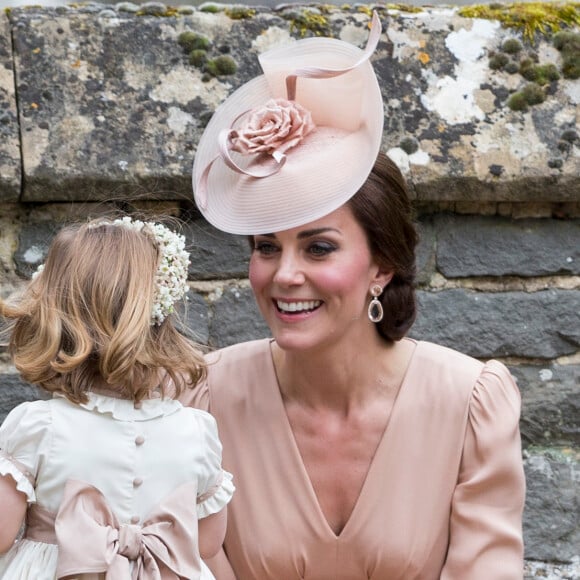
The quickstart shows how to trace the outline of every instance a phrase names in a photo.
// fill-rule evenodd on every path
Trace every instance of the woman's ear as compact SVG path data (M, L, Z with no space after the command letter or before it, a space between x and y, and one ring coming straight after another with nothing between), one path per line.
M377 284L384 288L389 284L392 279L394 275L394 271L390 270L379 270L376 275L373 281L373 284Z

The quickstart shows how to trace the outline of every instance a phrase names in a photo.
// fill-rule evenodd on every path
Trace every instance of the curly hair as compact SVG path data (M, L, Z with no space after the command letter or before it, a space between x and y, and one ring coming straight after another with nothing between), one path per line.
M75 403L87 402L87 393L97 384L103 384L122 398L138 401L148 396L156 388L175 397L188 385L194 386L206 373L201 349L177 330L170 316L160 325L151 324L155 275L160 257L156 240L151 233L118 226L101 220L63 228L52 241L42 273L33 278L19 298L12 302L0 301L0 314L8 320L9 347L13 362L23 379L48 391L61 393Z

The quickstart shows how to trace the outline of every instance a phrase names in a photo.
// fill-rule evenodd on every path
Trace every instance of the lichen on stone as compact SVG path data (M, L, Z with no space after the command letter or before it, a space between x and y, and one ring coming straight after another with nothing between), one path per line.
M328 20L324 15L319 13L319 11L309 10L305 10L299 13L293 13L289 19L290 21L290 32L297 31L301 37L305 37L309 32L315 36L323 36L330 37L332 34Z
M580 25L580 3L576 2L567 3L537 2L518 2L520 3L502 4L477 5L461 7L458 11L458 15L469 18L479 18L499 21L505 27L519 30L527 40L533 41L537 33L545 35L557 32L568 26Z
M252 18L256 15L256 10L253 8L245 6L231 6L224 9L224 14L228 16L231 20L240 20Z

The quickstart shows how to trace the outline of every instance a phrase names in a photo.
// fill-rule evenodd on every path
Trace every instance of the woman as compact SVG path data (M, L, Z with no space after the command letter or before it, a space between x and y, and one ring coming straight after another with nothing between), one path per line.
M416 237L405 182L395 164L379 152L383 116L380 92L368 58L375 48L380 28L376 15L365 52L332 39L309 39L261 56L264 74L237 91L217 111L201 139L194 167L194 188L199 209L213 225L228 232L250 235L252 247L249 278L259 306L273 337L225 348L209 356L208 380L187 401L214 414L224 443L224 467L234 474L238 490L230 508L224 551L209 564L219 580L370 579L514 580L523 578L521 521L525 488L518 428L520 393L506 368L497 361L483 363L447 348L405 337L415 318L414 278Z

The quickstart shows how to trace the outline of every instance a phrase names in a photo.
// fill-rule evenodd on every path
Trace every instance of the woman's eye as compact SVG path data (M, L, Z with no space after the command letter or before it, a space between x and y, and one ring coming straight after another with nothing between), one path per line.
M326 242L315 242L310 245L308 249L309 253L315 257L322 257L327 255L336 250L336 248L333 244Z
M277 247L272 243L268 241L255 241L254 246L254 251L261 254L268 255L272 254L277 251Z

